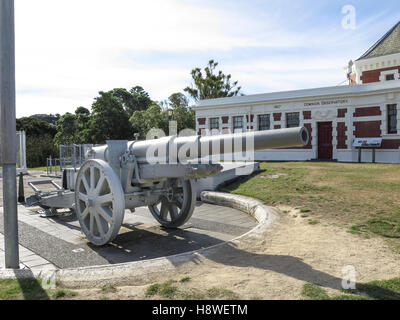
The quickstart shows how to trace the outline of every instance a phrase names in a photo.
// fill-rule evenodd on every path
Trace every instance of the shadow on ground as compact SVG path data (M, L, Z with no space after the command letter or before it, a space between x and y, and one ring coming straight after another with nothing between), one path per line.
M227 266L242 267L251 267L263 270L272 271L299 280L318 285L322 287L330 288L338 290L342 290L342 283L343 279L333 276L329 274L315 269L306 263L301 259L296 257L285 255L278 255L258 254L245 251L239 249L233 244L230 243L225 245L215 253L207 256L207 258L213 261ZM396 292L377 285L357 283L356 285L357 291L351 292L357 294L364 294L373 299L400 299L400 294Z
M176 229L172 230L157 226L140 230L140 225L132 225L124 224L124 229L130 231L120 233L114 241L104 246L100 247L95 246L90 243L87 244L88 247L112 264L137 261L145 260L168 256L201 249L209 247L223 242L222 240L204 234L182 229Z
M16 276L21 292L25 300L50 300L50 298L47 292L43 288L41 284L41 279L35 279L33 274L32 272L30 278L29 275L24 275L24 277L19 277L17 274ZM19 291L18 289L15 291Z

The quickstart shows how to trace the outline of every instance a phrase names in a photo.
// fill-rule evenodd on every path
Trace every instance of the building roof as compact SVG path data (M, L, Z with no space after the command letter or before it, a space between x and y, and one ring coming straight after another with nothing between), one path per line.
M393 81L381 82L356 85L349 85L319 88L300 90L251 95L203 100L196 103L196 108L203 108L219 106L229 106L247 103L247 104L268 103L279 103L279 101L295 100L300 99L310 99L319 98L326 99L337 97L348 97L366 94L372 94L381 91L391 91L397 88L400 92L400 80Z
M391 29L379 40L366 52L356 61L360 60L376 57L393 54L400 53L400 22L399 22Z

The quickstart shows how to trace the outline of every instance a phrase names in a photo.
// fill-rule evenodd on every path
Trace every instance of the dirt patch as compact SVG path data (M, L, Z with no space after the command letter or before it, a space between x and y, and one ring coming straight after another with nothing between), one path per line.
M155 276L148 285L142 286L118 287L114 292L106 292L100 288L79 290L75 299L162 299L161 295L148 297L145 292L151 284L174 280L176 284L175 300L194 296L189 294L195 292L197 297L208 298L207 292L218 290L227 290L240 299L302 299L301 293L304 283L313 283L327 288L327 293L338 293L341 286L343 276L342 269L349 265L355 267L357 283L364 283L374 280L384 280L400 276L400 256L392 251L384 240L377 238L368 239L348 232L339 226L334 226L324 223L312 224L308 222L315 220L312 215L308 216L289 206L280 206L281 213L279 221L263 235L255 237L248 237L239 242L221 247L211 254L180 266L171 272ZM185 276L187 281L179 282Z
M266 176L262 176L263 179L267 178L270 179L279 179L281 177L285 177L289 175L281 173L277 173L275 174L268 175Z

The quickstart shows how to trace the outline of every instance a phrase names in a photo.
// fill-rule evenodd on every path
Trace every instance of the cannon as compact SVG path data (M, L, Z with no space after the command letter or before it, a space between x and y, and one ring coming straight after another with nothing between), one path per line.
M195 180L218 174L223 168L222 164L210 162L210 157L219 154L229 154L277 148L300 147L307 145L309 138L308 132L304 127L219 135L179 137L174 136L142 141L107 141L107 144L89 149L85 156L85 161L78 170L68 169L63 170L62 187L51 181L36 181L28 183L35 190L35 195L26 200L28 205L38 205L44 209L52 211L62 208L74 210L79 221L82 231L90 242L97 246L105 245L115 239L123 222L125 210L130 209L133 213L137 207L147 206L155 219L165 228L177 228L186 223L193 213L196 202ZM51 182L57 190L49 192L41 192L36 185Z

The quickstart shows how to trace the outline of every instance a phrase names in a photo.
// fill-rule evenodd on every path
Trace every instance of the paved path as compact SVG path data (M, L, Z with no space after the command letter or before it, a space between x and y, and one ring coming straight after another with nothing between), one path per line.
M194 214L187 224L176 230L168 230L161 227L151 215L147 208L137 208L135 214L126 209L124 222L119 234L113 242L103 247L96 247L87 242L80 230L79 222L69 210L60 210L58 216L51 218L42 218L38 212L38 207L27 208L21 205L18 206L20 251L21 266L28 268L68 268L110 264L144 260L181 253L208 247L234 238L249 231L257 224L255 220L246 214L234 209L211 205L198 202ZM0 232L3 233L3 208L0 206ZM4 267L4 255L1 251L0 267ZM0 251L3 247L3 237L0 233ZM33 193L27 189L24 195L28 196Z

